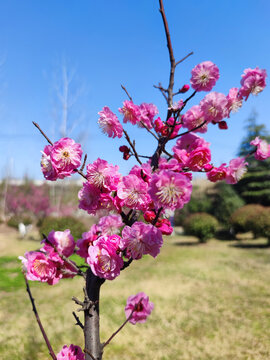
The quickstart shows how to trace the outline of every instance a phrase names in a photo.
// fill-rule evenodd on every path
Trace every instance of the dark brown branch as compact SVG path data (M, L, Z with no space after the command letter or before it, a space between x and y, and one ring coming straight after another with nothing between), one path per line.
M34 313L41 332L46 343L49 353L53 360L57 360L56 356L53 350L49 340L45 331L42 324L37 311L35 304L34 299L31 292L30 288L29 283L24 273L24 277L26 285L26 291L27 291L32 305L32 309Z
M35 122L32 122L35 127L37 127L37 128L44 137L48 142L50 145L53 145L53 143L42 130L39 125Z
M80 169L81 173L83 171L86 163L87 158L87 154L85 154L83 163Z
M175 66L176 66L181 63L185 60L190 56L194 54L193 50L192 52L191 52L184 57L180 60L176 62Z
M142 163L139 158L135 148L135 144L134 142L132 143L126 131L123 128L123 131L125 135L125 137L131 147L133 151L133 153L136 159L140 164L141 166L142 164Z
M79 169L74 169L73 171L79 174L84 178L87 180L88 180L87 176Z
M160 208L159 209L154 220L153 219L152 225L154 225L155 226L157 222L161 212L163 209L162 207Z
M124 90L130 101L133 101L131 96L129 94L126 88L121 84L121 88Z
M84 352L90 356L92 360L96 360L96 359L91 353L88 349L86 349L85 347Z
M83 330L84 328L84 327L79 318L74 311L72 313L76 321L75 325L77 325L81 327Z
M168 90L163 88L161 85L161 84L157 85L153 85L153 87L160 90L166 101L167 104L168 102L168 98L166 94L167 91L168 93Z
M204 121L199 125L196 127L192 129L177 135L177 136L174 137L174 139L182 136L187 134L200 128L208 122L206 120Z
M153 137L155 137L156 140L159 140L159 138L145 125L141 120L140 123Z

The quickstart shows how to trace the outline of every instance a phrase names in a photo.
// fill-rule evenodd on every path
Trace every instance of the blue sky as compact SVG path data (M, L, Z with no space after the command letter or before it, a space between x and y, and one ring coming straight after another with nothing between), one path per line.
M45 141L30 122L37 121L52 140L57 140L60 123L55 85L60 83L57 79L64 60L68 69L75 71L71 91L81 90L79 98L69 115L71 122L81 116L81 122L70 136L78 137L82 132L84 136L83 148L91 162L100 157L120 166L125 174L135 161L123 161L117 148L126 141L109 139L97 127L98 112L107 104L115 113L126 98L119 84L125 84L135 103L152 102L158 106L162 118L166 113L166 105L161 95L152 85L160 82L167 87L169 71L169 62L164 31L158 8L158 0L104 0L94 1L48 0L44 1L28 0L0 1L0 120L0 177L6 176L7 167L11 168L11 175L18 178L27 173L30 178L41 178L39 163ZM191 69L199 62L210 60L217 64L220 70L220 79L213 90L227 94L230 88L239 86L241 75L245 68L258 66L270 71L270 33L269 20L270 6L269 1L238 0L216 1L212 0L192 1L164 0L176 59L180 59L192 50L194 54L176 69L176 89L189 82ZM244 134L244 122L254 108L258 113L258 122L266 124L269 131L269 109L270 91L268 87L256 97L250 97L241 110L228 121L229 131L222 131L213 125L204 137L212 144L213 161L216 165L228 161L235 156L241 139ZM126 126L131 138L135 138L139 154L152 155L155 145L150 135L142 130ZM198 94L189 106L199 102L205 94Z

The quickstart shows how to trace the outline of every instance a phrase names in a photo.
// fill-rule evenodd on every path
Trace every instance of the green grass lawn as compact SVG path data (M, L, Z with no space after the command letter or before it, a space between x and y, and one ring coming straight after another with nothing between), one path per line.
M113 360L153 359L158 360L221 360L241 359L258 360L270 358L270 249L250 248L234 248L232 242L213 240L204 245L181 245L188 240L183 237L166 238L161 254L155 259L147 257L140 261L136 261L115 280L104 284L101 293L101 337L104 342L124 320L124 308L127 297L140 291L145 291L156 306L146 324L127 325L105 350L104 359ZM28 247L37 248L39 244L32 241L18 241L14 234L7 239L13 248L8 256L8 248L1 252L0 263L0 303L0 358L7 360L44 360L50 358L34 318L29 300L24 288L24 283L18 272L20 265L16 262L16 257ZM72 343L83 346L83 335L81 329L74 325L72 313L77 307L71 300L72 295L82 299L82 278L70 280L64 280L55 286L33 283L32 290L43 323L56 353L63 345Z

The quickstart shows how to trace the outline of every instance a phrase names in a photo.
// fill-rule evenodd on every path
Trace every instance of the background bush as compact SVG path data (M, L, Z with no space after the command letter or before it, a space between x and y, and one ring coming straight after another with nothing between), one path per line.
M18 227L19 223L23 223L24 225L28 225L33 223L33 219L31 217L27 216L13 216L7 221L7 225L10 227L18 229Z
M190 215L184 222L183 226L186 234L195 236L199 238L199 242L206 242L206 241L214 236L217 230L218 226L218 222L215 217L206 213L197 213Z
M251 231L250 225L249 221L254 217L259 218L264 209L264 207L260 205L256 204L250 204L242 207L233 212L231 216L231 224L235 233ZM256 237L256 232L254 234Z
M85 224L76 218L68 216L66 217L47 217L41 222L39 232L42 238L43 238L43 234L48 235L52 230L59 231L63 231L67 229L70 229L71 233L75 240L81 238L83 232L85 232L88 230Z
M265 237L268 239L268 244L270 244L270 207L266 207L258 214L254 214L248 218L247 222L247 226L249 230L253 232L254 236L256 237L260 236Z

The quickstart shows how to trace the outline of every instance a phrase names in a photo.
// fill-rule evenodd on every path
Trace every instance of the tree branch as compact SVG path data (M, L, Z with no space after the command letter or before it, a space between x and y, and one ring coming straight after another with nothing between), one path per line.
M130 101L133 101L131 96L129 94L126 88L121 84L121 88L124 90Z
M28 293L30 300L32 304L32 309L34 313L41 332L46 343L49 353L53 360L57 360L56 356L53 350L49 340L45 331L42 324L37 311L35 304L34 299L31 292L28 280L27 279L25 273L24 276L26 286L26 290Z
M77 325L81 327L83 330L84 328L84 327L79 318L74 311L72 313L76 321L75 325Z
M142 164L142 163L139 158L138 153L136 151L135 147L135 143L132 143L126 131L123 128L123 131L125 135L125 137L132 149L135 157L137 161L138 161L141 166Z
M37 127L37 128L44 137L48 142L50 145L53 145L53 143L42 130L39 125L35 122L32 122L35 127Z

